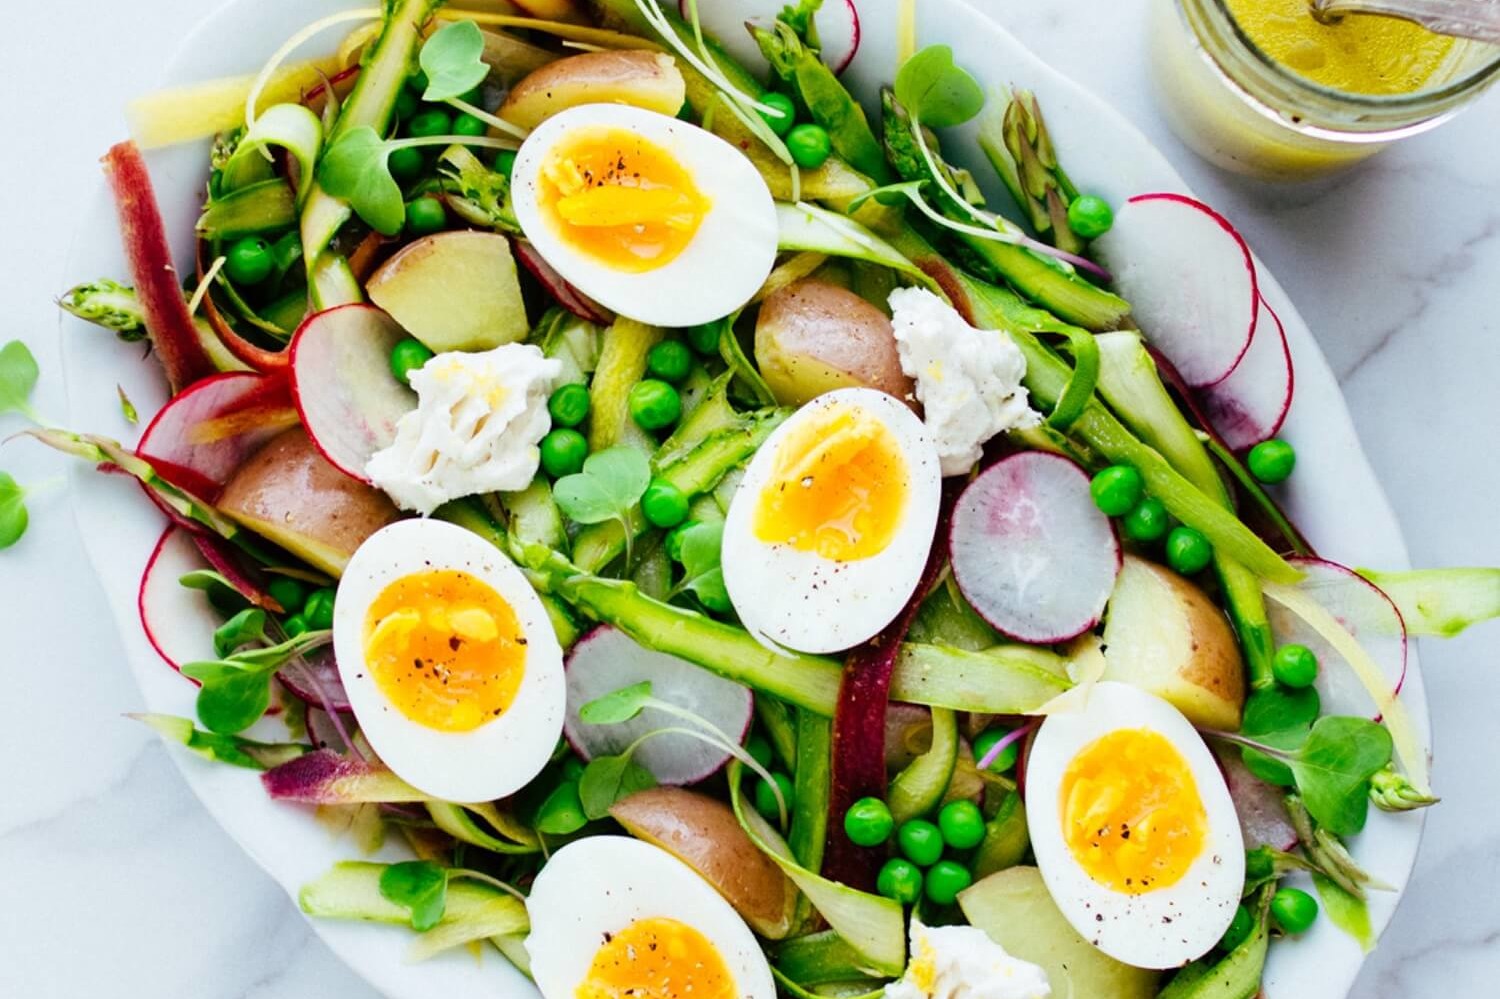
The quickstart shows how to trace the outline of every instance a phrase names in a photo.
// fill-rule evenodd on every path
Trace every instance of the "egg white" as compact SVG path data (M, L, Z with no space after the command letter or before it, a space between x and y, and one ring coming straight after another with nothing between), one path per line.
M803 652L826 653L849 649L875 636L903 609L917 587L933 542L941 496L940 457L926 428L907 406L886 393L864 387L829 392L811 401L774 431L754 456L729 508L723 537L722 564L725 583L735 609L745 627L763 640ZM767 543L754 536L754 513L775 466L778 448L802 423L819 413L840 405L855 405L881 421L891 431L907 464L908 494L902 520L886 549L861 560L841 562L782 543Z
M778 229L773 199L761 175L739 149L693 124L658 113L618 104L591 104L571 108L544 121L522 144L512 170L512 198L516 217L527 238L553 268L585 294L621 315L652 325L682 327L719 320L744 306L758 291L773 266L777 250ZM653 270L637 273L620 271L568 245L553 228L539 205L539 171L556 145L578 129L600 126L627 130L662 148L682 166L710 205L691 241L675 259Z
M545 999L572 999L608 934L618 933L639 919L671 918L697 929L715 946L734 980L735 994L743 999L775 999L775 986L764 954L746 923L720 895L692 869L662 849L626 836L600 836L575 840L554 853L535 879L527 904L532 927L525 945L531 958L533 978Z
M1127 684L1103 681L1093 688L1082 711L1049 715L1028 752L1026 775L1028 828L1037 863L1050 895L1078 933L1109 956L1139 968L1164 969L1178 967L1208 952L1226 932L1241 898L1245 868L1244 844L1236 811L1221 773L1208 747L1184 716L1167 702ZM1207 825L1203 851L1175 884L1141 895L1126 895L1095 881L1079 866L1065 840L1061 820L1060 786L1066 769L1080 751L1109 732L1121 729L1148 729L1168 739L1188 764L1204 807Z
M339 584L333 624L334 648L340 675L362 732L383 762L401 778L422 791L449 802L490 801L517 791L541 771L558 743L565 711L565 688L561 649L541 602L516 566L499 550L463 528L440 521L406 520L387 526L367 539L354 554ZM512 704L498 717L468 732L442 732L411 720L383 694L366 665L364 653L365 622L371 604L390 583L413 573L443 569L464 571L492 586L513 610L526 641L524 675Z

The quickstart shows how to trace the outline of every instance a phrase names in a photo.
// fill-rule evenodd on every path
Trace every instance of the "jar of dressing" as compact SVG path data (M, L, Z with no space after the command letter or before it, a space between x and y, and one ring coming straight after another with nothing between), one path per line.
M1270 180L1296 181L1322 176L1362 160L1400 138L1424 132L1452 116L1500 75L1500 47L1436 34L1410 22L1379 16L1349 15L1334 24L1322 24L1311 15L1307 0L1153 0L1151 34L1153 71L1160 103L1176 135L1204 158L1225 169Z

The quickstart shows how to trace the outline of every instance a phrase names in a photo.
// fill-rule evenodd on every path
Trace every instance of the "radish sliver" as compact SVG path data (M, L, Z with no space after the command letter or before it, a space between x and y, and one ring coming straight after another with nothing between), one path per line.
M1288 340L1282 322L1269 305L1262 301L1255 330L1249 348L1233 371L1222 381L1202 391L1202 400L1206 416L1229 448L1241 451L1274 437L1284 423L1291 405L1294 391L1294 372Z
M187 530L170 526L162 535L148 560L138 589L137 608L146 637L159 656L176 671L185 663L212 657L214 632L221 622L202 591L181 586L180 579L188 573L208 568Z

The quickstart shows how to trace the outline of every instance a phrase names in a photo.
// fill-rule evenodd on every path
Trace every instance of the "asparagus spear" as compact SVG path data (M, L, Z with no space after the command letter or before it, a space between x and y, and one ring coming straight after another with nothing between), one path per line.
M1076 254L1083 253L1086 241L1071 229L1068 219L1068 207L1079 193L1060 164L1035 95L1026 89L1003 94L1003 102L992 101L981 121L978 139L980 146L1038 235L1064 251Z

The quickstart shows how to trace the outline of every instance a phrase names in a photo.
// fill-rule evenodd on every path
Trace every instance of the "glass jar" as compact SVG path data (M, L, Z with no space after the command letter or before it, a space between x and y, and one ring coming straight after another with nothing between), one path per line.
M1222 0L1153 0L1151 31L1152 61L1159 102L1175 133L1202 157L1224 169L1264 179L1288 181L1312 179L1359 162L1398 139L1423 132L1447 120L1500 75L1500 47L1459 39L1422 89L1410 93L1383 95L1343 92L1314 83L1272 60L1241 30Z

